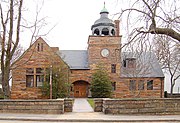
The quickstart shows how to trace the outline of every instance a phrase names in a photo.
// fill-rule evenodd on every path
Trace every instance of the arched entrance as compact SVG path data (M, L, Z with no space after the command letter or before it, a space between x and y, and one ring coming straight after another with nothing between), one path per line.
M84 98L88 97L89 91L89 83L85 81L81 80L73 82L74 88L74 97L77 98Z

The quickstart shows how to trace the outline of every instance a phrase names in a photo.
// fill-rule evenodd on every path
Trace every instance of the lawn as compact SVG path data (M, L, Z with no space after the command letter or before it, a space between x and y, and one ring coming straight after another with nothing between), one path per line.
M94 107L94 99L92 98L88 98L87 100L91 106L93 109Z

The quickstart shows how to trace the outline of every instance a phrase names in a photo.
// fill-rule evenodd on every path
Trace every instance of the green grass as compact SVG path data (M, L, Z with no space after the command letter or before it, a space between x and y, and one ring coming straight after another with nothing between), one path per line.
M93 98L89 99L91 98L87 99L87 100L91 106L93 109L94 107L94 99Z
M0 95L0 99L4 99L3 95Z

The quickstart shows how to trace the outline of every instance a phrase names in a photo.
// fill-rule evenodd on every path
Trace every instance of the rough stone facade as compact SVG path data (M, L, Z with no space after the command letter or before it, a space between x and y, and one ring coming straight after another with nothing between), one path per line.
M41 89L41 85L37 85L40 84L41 84L41 78L42 80L43 81L45 81L46 72L46 68L47 69L54 65L61 65L65 66L68 71L68 67L61 58L57 54L55 51L55 48L51 48L42 38L39 38L25 53L13 64L12 71L12 81L11 98L14 99L37 99L44 98L42 95ZM29 81L31 82L30 85L27 85L27 81ZM31 79L29 80L28 80L28 76ZM40 75L41 76L43 77L40 78Z
M164 79L162 78L146 78L140 77L142 78L121 78L116 84L116 89L114 93L116 94L114 96L118 98L153 98L151 97L156 98L163 98L164 96ZM134 91L129 89L130 85L129 84L130 80L135 80L136 82ZM146 89L148 88L147 83L148 80L153 80L153 88L150 90ZM140 80L143 80L143 87L144 85L143 89L139 89L138 86L138 84Z

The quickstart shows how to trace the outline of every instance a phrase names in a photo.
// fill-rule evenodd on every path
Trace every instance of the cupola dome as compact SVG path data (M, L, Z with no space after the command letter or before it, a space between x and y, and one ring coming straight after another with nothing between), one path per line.
M91 28L92 32L92 35L98 35L102 36L106 35L113 36L115 35L115 23L110 19L108 17L109 12L108 11L105 6L105 2L104 5L104 6L100 13L100 18L94 22L94 23Z

